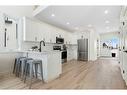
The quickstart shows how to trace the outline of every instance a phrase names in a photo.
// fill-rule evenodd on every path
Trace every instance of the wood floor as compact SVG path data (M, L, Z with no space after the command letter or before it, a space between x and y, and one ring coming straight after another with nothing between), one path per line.
M32 89L126 89L125 83L120 73L120 70L118 62L114 59L98 59L97 61L91 62L84 62L73 60L68 62L64 64L63 65L63 71L62 75L58 78L48 83L43 83L39 80L34 80L32 87ZM10 76L6 76L0 77L0 89L28 89L28 85L26 83L24 84L20 79L15 77L16 76L12 75Z

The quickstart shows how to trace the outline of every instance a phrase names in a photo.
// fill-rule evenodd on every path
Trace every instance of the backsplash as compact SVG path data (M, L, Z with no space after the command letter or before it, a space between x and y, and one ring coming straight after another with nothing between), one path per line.
M38 46L39 49L39 42L23 42L21 49L22 50L28 50L32 48L30 47L37 46ZM45 51L49 51L53 50L53 46L56 44L46 43L44 47L42 44L42 50Z

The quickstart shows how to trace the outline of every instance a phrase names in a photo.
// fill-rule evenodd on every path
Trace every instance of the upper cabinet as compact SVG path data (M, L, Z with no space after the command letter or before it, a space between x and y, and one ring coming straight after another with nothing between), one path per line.
M120 17L120 27L122 30L127 29L127 7L125 5L123 8L122 6Z
M36 22L26 17L24 17L23 20L23 29L24 37L24 41L36 41L40 40L40 36L39 38L38 33L39 28L37 27L38 25Z
M64 38L64 44L77 44L77 35L76 35L73 33L67 32L58 28L52 26L44 23L38 22L27 17L23 17L23 37L24 41L38 42L42 40L43 40L47 43L56 43L56 37L59 37Z
M23 38L24 36L24 41L27 41L38 42L42 40L44 40L46 42L52 42L51 35L51 29L47 26L42 23L40 23L29 18L25 17L23 17L23 31L24 35Z
M120 34L121 37L120 40L121 45L120 43L121 46L119 46L123 48L120 48L124 51L125 50L127 50L127 41L126 43L127 39L127 7L122 7L120 18L120 30L121 30L119 34Z

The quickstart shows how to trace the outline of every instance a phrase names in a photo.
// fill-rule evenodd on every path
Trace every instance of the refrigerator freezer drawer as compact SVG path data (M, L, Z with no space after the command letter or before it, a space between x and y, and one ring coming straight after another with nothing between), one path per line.
M78 52L78 60L84 61L88 61L88 52Z

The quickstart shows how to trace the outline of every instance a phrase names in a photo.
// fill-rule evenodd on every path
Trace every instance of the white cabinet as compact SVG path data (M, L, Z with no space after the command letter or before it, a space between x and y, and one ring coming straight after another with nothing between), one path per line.
M122 7L120 19L121 24L120 22L120 29L121 29L119 34L120 36L119 35L120 39L120 45L119 43L120 47L119 45L120 48L119 55L120 53L119 58L121 71L123 78L125 81L127 86L127 59L126 61L127 57L127 53L125 52L127 49L127 41L126 43L127 39L127 7Z
M17 34L16 27L16 23L11 23L13 24L5 24L6 32L6 48L9 49L16 49L17 47L17 39L16 32Z
M55 28L52 26L42 23L37 22L29 18L25 17L23 19L23 27L24 37L24 41L30 41L37 42L43 40L46 42L51 43L56 43L56 37L59 37L64 38L64 44L77 44L77 39L85 38L87 33L81 34L83 33L76 34L68 32L66 32L60 29L56 28Z
M71 38L70 37L70 33L65 33L64 42L64 44L70 44L70 40Z
M0 30L0 49L4 48L4 32L1 32Z
M73 34L72 34L70 38L71 38L71 44L77 44L77 35Z
M77 35L76 35L72 33L66 33L65 38L65 44L72 44L70 45L74 44L77 44Z
M24 37L24 41L39 41L40 39L40 37L38 35L38 28L39 30L38 25L40 24L38 24L34 21L26 17L24 17L23 20L23 29Z
M50 34L51 38L51 42L54 43L56 43L56 37L59 37L60 35L58 31L54 29L55 30L52 29L50 33L51 35Z
M4 14L0 13L0 49L4 48L4 43L5 39L4 38L4 22L3 15Z
M42 23L40 23L30 19L31 18L24 17L23 20L23 27L24 37L24 41L29 41L38 42L42 40L44 40L46 42L52 42L51 35L51 31L53 31L49 28L50 27Z

